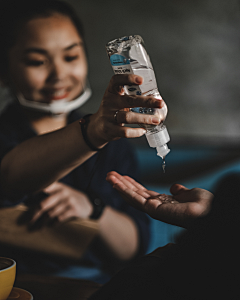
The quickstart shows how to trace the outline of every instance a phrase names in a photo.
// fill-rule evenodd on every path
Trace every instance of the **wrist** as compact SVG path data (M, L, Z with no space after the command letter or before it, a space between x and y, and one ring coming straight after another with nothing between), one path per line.
M101 217L106 206L105 202L100 198L98 197L91 197L89 198L92 205L92 208L91 213L89 217L91 219L97 220Z
M95 145L99 148L103 148L108 142L108 140L103 138L102 129L105 126L99 120L99 116L98 118L97 114L92 114L89 119L90 119L87 131L88 133L89 139L93 141Z
M90 125L90 121L92 124L91 118L92 114L87 114L79 120L79 125L80 123L83 138L88 147L93 151L100 151L103 147L106 144L104 143L99 143L97 138L93 138L93 134L95 130L89 130L89 126L91 126L91 128L96 129L97 127L98 126L94 126L94 127Z

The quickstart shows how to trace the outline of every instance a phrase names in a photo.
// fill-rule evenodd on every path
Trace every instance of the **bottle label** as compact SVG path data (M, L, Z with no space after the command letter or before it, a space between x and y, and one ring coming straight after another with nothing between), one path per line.
M121 55L117 54L113 54L110 58L110 61L115 74L134 74L129 59L128 59ZM126 85L125 87L124 85L125 92L129 95L141 95L142 93L140 87L137 85Z

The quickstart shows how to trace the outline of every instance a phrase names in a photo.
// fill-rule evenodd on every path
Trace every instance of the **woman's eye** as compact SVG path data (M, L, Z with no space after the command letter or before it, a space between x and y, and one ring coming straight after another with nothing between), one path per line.
M73 56L69 56L65 57L65 60L68 62L74 61L74 60L78 59L79 56L77 55Z
M41 66L45 64L45 62L41 60L27 60L26 63L26 65L31 66Z

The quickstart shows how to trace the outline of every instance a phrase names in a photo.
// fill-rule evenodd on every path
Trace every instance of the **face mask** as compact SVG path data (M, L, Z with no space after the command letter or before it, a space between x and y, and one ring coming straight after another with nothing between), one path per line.
M39 111L49 113L55 115L67 114L71 111L76 109L83 105L90 97L92 93L90 88L89 85L84 88L84 92L77 98L71 101L67 100L69 99L65 99L49 102L51 103L44 103L33 101L28 100L24 98L24 96L20 93L17 94L17 98L20 104L25 107L33 109Z

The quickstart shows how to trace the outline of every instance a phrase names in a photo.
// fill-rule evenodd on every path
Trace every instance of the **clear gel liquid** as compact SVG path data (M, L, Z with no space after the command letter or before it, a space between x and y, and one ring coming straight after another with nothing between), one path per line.
M162 165L162 169L164 174L166 170L166 165L165 158L163 158Z

